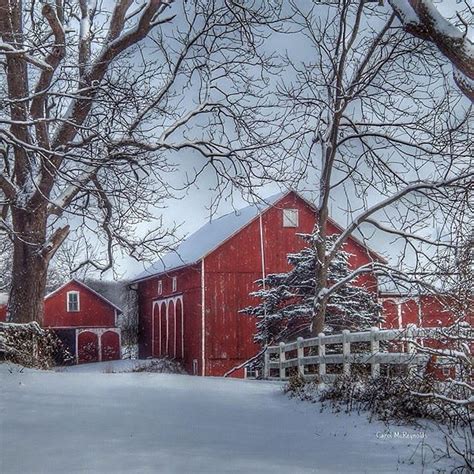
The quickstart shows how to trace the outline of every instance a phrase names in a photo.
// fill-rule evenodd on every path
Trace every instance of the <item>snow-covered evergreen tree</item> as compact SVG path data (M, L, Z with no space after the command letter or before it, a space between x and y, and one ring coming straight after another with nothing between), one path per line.
M251 294L262 301L257 305L245 309L241 312L258 317L256 340L263 345L293 338L300 335L309 335L309 330L316 292L315 285L316 252L314 246L315 234L300 234L307 246L297 253L288 255L288 261L292 267L290 272L266 275L265 281L259 280L260 289ZM325 326L325 332L338 332L344 329L367 329L376 325L381 321L380 308L375 295L362 286L358 286L349 280L331 295L328 303ZM340 282L352 272L348 265L350 254L342 248L330 264L329 275L330 282ZM334 239L329 237L327 245L331 246Z

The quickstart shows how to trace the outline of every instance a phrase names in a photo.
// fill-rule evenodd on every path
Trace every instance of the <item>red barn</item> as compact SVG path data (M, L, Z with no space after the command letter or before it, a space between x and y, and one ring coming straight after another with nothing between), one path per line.
M450 308L452 304L452 299L445 295L431 295L405 296L401 294L392 294L384 293L379 296L382 303L385 318L384 327L391 329L397 329L407 327L408 324L414 324L420 327L445 327L454 323L455 317Z
M310 203L294 192L272 196L262 205L253 205L209 222L183 242L175 251L166 255L135 280L139 298L139 357L158 357L166 355L180 360L191 374L221 376L233 368L243 363L256 354L258 347L253 341L256 320L238 312L243 308L256 302L248 294L257 288L255 282L270 273L288 271L287 254L301 250L304 244L298 233L311 233L315 224L315 209ZM350 266L355 268L381 258L356 239L350 238L345 249L352 254ZM358 282L377 292L377 280L373 274L364 274ZM342 229L331 220L328 230L329 234L340 233ZM245 376L245 369L239 369L232 374L239 377Z
M389 329L399 329L406 328L408 324L414 324L419 327L430 328L437 328L451 326L456 320L455 310L456 306L456 301L452 296L445 294L441 294L437 295L433 294L405 295L401 293L394 292L394 293L385 292L380 294L380 301L382 305L382 309L385 319L383 326ZM446 377L454 377L455 373L455 367L439 365L435 356L432 358L429 364L429 369L437 378L442 379ZM427 338L420 341L423 346L437 349L448 349L449 345L438 340ZM469 312L465 321L472 326L474 322L474 314Z
M43 327L53 329L69 350L77 363L101 361L120 359L121 351L120 331L117 327L117 319L121 311L116 305L82 282L74 279L68 282L46 296ZM0 310L0 320L6 320L6 300Z

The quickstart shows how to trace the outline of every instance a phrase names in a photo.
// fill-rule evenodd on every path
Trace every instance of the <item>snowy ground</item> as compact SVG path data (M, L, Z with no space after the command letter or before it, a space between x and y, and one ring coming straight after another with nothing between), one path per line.
M433 465L432 453L428 446L441 446L441 435L434 431L396 426L389 429L377 422L369 423L365 416L338 414L327 411L320 412L318 405L288 399L276 383L149 373L104 373L104 368L97 364L69 369L65 372L18 371L15 367L0 364L0 470L1 474L56 473L215 473L234 472L257 473L342 473L432 472L437 468L449 467L449 463ZM118 362L119 367L133 362Z

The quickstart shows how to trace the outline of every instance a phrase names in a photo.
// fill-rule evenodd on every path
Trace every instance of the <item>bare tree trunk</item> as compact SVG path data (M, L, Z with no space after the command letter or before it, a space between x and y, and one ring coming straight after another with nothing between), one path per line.
M324 330L327 301L323 296L324 290L327 286L326 246L326 230L327 208L322 207L317 215L318 239L315 243L316 256L317 256L315 268L315 295L311 328L311 335L316 336Z
M12 213L13 222L17 232L14 238L14 247L11 288L8 306L7 316L10 321L14 317L15 322L24 323L31 321L43 322L44 304L44 297L48 264L50 259L49 255L43 252L46 239L45 219L38 219L38 214L44 212L46 209L38 209L34 212L22 209L15 209Z

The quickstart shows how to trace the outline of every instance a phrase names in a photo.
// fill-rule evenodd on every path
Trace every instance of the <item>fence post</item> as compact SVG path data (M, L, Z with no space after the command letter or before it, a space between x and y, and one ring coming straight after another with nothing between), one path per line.
M269 368L270 356L269 350L268 346L267 346L264 352L264 372L263 377L264 375L264 379L268 379L270 374Z
M376 357L379 352L380 346L378 338L378 334L379 328L373 326L370 331L371 359L371 376L375 378L380 375L380 364L375 361Z
M297 356L298 372L301 377L304 377L304 360L303 362L304 355L303 340L305 340L301 337L297 337Z
M407 327L407 351L414 359L416 352L416 346L414 342L416 330L416 325L414 324L408 324ZM408 366L408 370L410 375L415 369L416 371L416 363L413 363L412 359L409 359Z
M343 340L343 371L344 375L349 375L351 370L350 369L350 359L349 361L350 353L350 343L348 337L351 331L347 330L343 330L342 332Z
M318 334L318 344L319 366L319 374L320 378L326 375L325 349L325 345L324 340L325 335L323 332Z
M286 370L283 366L283 362L285 362L286 358L285 348L285 344L284 342L280 342L279 347L279 351L280 377L279 375L280 380L282 380L286 378Z

